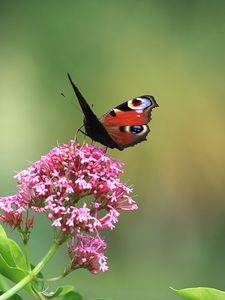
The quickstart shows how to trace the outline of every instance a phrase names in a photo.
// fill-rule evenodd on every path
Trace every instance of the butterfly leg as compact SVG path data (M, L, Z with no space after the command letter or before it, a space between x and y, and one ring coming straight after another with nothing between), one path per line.
M83 135L88 136L85 132L80 129L77 130L83 134Z
M78 137L77 139L78 133L79 132L80 132L86 136L88 135L80 129L83 128L83 124L75 133L74 140L75 143L78 142Z
M78 129L75 133L74 138L74 142L77 143L78 141L77 137L78 133L79 130Z

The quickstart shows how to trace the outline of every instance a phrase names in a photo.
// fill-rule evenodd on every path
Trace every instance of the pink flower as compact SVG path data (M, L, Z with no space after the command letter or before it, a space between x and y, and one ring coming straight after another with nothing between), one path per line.
M104 252L106 249L106 244L103 240L98 237L93 237L89 235L85 234L77 234L76 241L73 238L68 248L68 252L71 259L71 263L73 270L81 267L86 268L91 272L95 274L98 269L104 272L108 271L108 267L106 262L107 258L104 254Z
M119 161L107 156L106 149L87 144L83 146L70 141L70 144L56 147L38 161L34 163L26 170L21 171L17 175L19 192L15 196L3 197L0 200L0 220L12 226L20 229L24 226L29 230L33 223L34 217L37 213L45 213L47 217L51 220L52 226L57 228L69 236L76 238L77 234L81 233L77 238L79 253L84 252L85 245L90 244L94 247L103 250L103 244L98 237L101 229L106 228L113 229L118 221L122 210L136 210L137 206L134 201L129 195L132 189L121 182L118 176L123 173L121 167L124 165ZM104 256L99 255L94 258L99 260L99 269L106 270ZM88 257L88 269L93 268L92 260ZM97 236L95 239L93 233ZM32 216L28 219L28 215Z
M4 213L5 214L0 214L0 220L5 223L8 224L13 227L17 227L21 228L21 224L23 223L23 219L22 217L25 210L23 206L24 206L25 202L23 198L20 193L19 193L15 195L2 198L0 202L0 208Z

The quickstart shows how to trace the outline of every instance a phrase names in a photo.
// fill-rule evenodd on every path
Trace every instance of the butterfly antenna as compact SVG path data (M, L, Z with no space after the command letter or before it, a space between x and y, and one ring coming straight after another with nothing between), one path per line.
M69 104L75 106L78 111L81 112L81 110L79 106L75 103L74 102L69 100L62 91L61 93L60 93L62 97L64 97Z

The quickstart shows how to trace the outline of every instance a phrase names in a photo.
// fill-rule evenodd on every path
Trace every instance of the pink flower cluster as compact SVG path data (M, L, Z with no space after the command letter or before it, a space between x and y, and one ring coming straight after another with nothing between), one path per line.
M26 170L24 170L17 174L19 191L16 195L0 198L0 220L12 226L22 229L24 225L27 230L32 226L35 214L40 213L45 213L52 222L52 226L56 227L72 238L73 242L69 248L69 252L70 258L74 252L73 265L83 265L91 271L98 269L106 272L107 269L105 257L102 253L106 247L105 243L99 238L99 231L104 228L108 228L113 229L118 221L121 210L136 210L137 206L132 198L128 195L131 191L131 188L123 184L118 177L122 172L121 168L123 164L120 162L107 156L106 149L87 144L82 146L71 141L69 145L66 144L60 147L56 147L38 161L33 164ZM75 239L77 244L74 244Z
M90 272L94 273L98 270L105 272L109 269L106 262L107 258L103 253L106 249L106 243L102 239L97 236L93 237L87 234L77 234L76 239L76 244L73 237L71 244L68 248L68 252L71 259L72 268L74 269L82 267L87 268Z

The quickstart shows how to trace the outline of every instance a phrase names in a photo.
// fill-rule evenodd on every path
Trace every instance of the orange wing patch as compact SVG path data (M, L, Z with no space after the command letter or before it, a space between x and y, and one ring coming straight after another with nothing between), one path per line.
M109 126L105 124L104 126L111 137L117 144L118 145L118 149L122 150L123 149L136 144L144 140L146 140L146 138L149 132L150 131L148 126L146 125L146 131L138 135L136 135L130 132L125 131L121 131L119 126Z
M126 112L120 110L114 109L116 116L113 116L109 113L105 115L104 114L100 120L101 122L104 126L107 125L107 129L110 126L125 126L140 125L148 123L149 119L149 116L147 112L142 110L139 111L137 110L126 111Z

